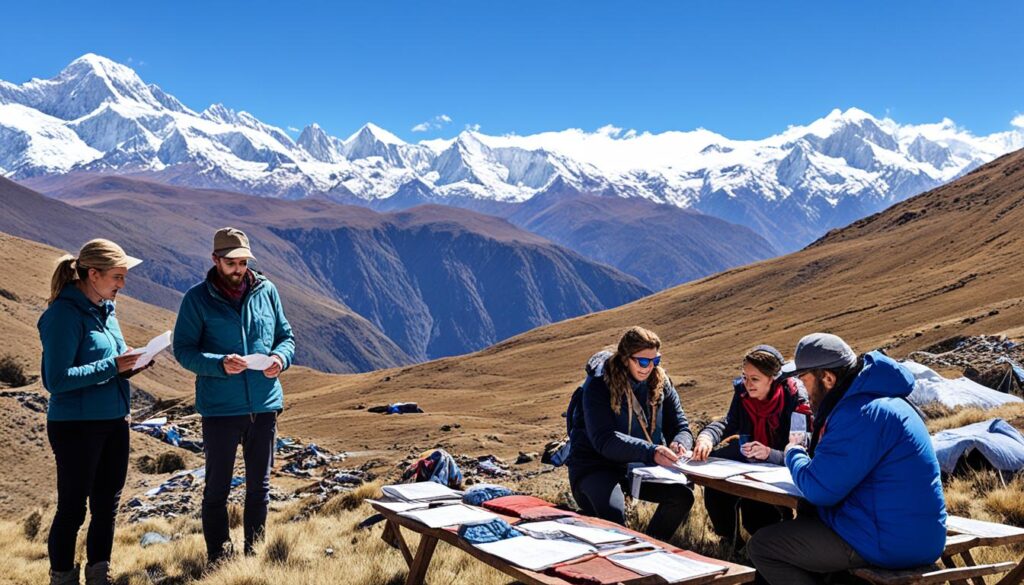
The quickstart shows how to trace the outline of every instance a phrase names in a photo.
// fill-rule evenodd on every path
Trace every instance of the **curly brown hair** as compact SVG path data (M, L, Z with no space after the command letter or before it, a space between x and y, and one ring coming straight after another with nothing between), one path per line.
M661 342L657 334L638 325L627 330L620 339L614 354L609 358L605 367L604 380L610 392L612 410L618 415L621 411L622 405L631 391L629 366L628 362L635 353L648 349L660 350ZM646 381L649 389L649 403L652 414L660 404L665 384L668 377L662 367L658 366L653 368Z

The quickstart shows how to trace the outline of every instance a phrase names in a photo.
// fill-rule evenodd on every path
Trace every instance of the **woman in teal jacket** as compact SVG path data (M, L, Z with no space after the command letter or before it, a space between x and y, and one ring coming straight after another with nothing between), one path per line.
M109 583L109 563L113 540L115 515L129 460L129 430L127 418L130 406L130 389L128 380L139 356L129 354L115 314L115 300L119 290L124 287L128 269L138 263L113 242L97 239L84 244L77 258L66 256L61 259L52 277L48 307L38 321L42 349L42 383L50 394L47 415L47 433L56 460L58 501L48 540L52 584L79 584L79 571L74 562L77 534L85 518L87 500L92 514L86 545L87 558L86 581L88 585Z

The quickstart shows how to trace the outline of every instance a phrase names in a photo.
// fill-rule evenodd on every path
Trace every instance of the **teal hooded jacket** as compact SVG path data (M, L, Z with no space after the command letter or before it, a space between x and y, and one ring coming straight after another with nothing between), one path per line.
M173 354L183 367L196 374L196 408L202 416L229 416L277 411L283 408L283 395L281 383L277 378L267 378L262 371L248 370L229 376L222 367L225 355L234 354L242 356L253 354L277 355L283 363L282 371L291 365L295 347L293 331L285 316L277 289L268 279L253 271L256 280L242 299L240 308L236 309L213 285L210 277L189 289L182 300L173 334Z
M41 370L43 386L51 394L46 417L49 421L106 420L125 417L129 413L130 401L130 386L128 380L119 376L115 358L128 350L115 314L115 303L106 301L99 305L92 302L73 284L68 284L43 314L37 324L43 349Z

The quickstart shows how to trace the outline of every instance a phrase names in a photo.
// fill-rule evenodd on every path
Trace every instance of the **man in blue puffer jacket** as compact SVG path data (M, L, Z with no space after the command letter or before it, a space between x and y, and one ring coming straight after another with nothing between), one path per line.
M794 443L786 448L786 463L806 500L817 507L817 515L801 514L799 518L760 530L749 543L749 554L760 575L771 584L821 583L823 574L869 565L895 569L935 563L944 548L946 512L939 467L924 421L906 399L913 389L914 379L910 372L880 352L870 352L858 359L850 346L837 336L818 333L803 337L796 348L796 367L820 422L811 440L811 455Z
M277 289L268 279L247 267L252 258L248 237L235 228L223 228L214 235L213 266L204 281L192 287L183 298L173 335L173 352L181 365L196 374L196 408L201 415L206 463L206 482L203 495L202 522L209 563L215 563L230 550L227 506L237 446L242 443L246 472L246 493L243 522L246 554L251 554L265 527L277 416L283 407L283 394L278 375L292 363L295 345L292 330L284 314Z

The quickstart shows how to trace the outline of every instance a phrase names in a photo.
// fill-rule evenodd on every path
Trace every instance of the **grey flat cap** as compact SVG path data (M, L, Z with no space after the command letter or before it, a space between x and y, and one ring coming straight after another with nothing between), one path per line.
M803 337L797 345L794 358L796 371L801 372L813 369L836 369L854 366L857 362L857 355L848 344L836 335L824 333L815 333Z

